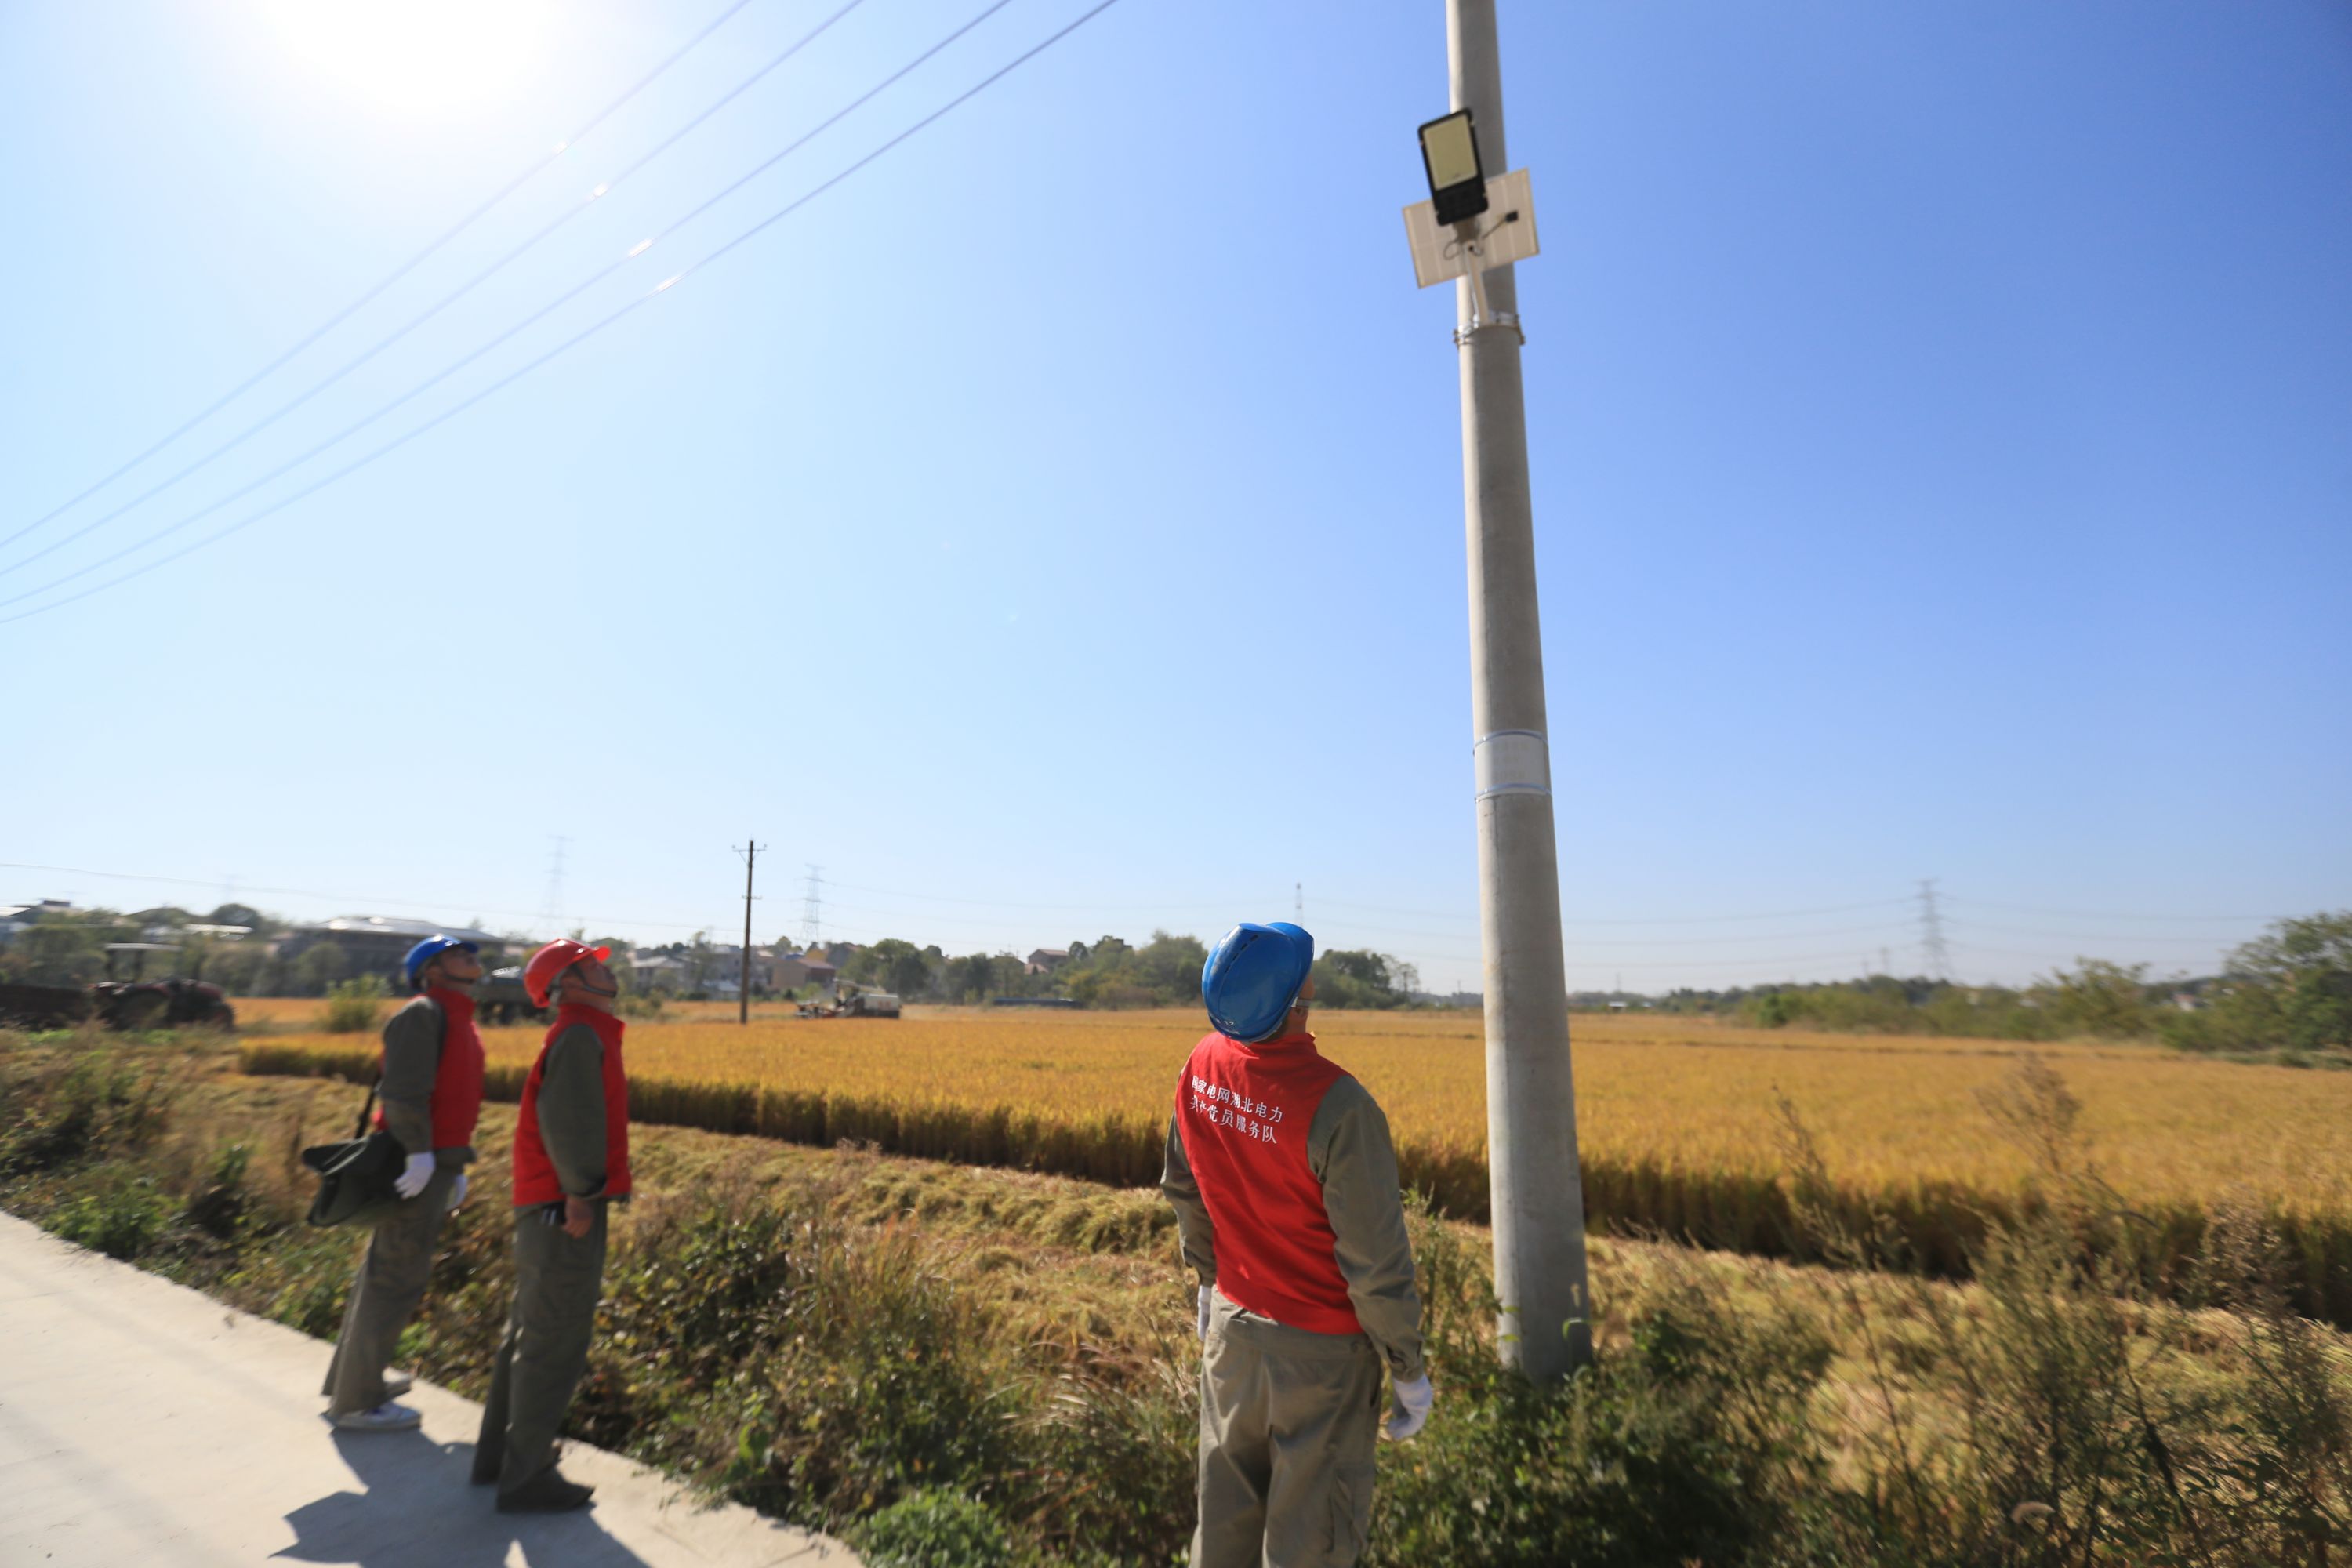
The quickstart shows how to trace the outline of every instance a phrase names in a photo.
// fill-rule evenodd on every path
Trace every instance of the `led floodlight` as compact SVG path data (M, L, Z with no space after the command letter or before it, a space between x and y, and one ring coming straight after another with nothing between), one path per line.
M1488 209L1488 197L1470 110L1466 108L1419 126L1419 134L1432 198L1439 225L1449 226L1471 219Z

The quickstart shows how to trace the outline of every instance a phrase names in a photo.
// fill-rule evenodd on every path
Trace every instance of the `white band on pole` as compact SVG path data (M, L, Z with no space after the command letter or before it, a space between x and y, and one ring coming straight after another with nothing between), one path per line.
M1549 797L1551 793L1547 737L1542 732L1530 730L1504 730L1482 736L1473 744L1477 799L1481 801L1502 795L1532 795Z

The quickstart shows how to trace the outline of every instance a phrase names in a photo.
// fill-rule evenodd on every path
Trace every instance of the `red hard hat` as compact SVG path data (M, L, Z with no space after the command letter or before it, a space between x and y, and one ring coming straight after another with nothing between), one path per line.
M558 974L574 964L587 960L604 961L610 957L610 947L591 947L572 939L559 939L541 947L527 961L522 976L525 988L534 1005L542 1007L548 1004L550 988Z

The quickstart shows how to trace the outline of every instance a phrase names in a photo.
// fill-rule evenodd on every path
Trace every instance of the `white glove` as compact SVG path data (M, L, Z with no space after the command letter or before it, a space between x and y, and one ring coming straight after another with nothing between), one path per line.
M1198 1289L1198 1331L1200 1338L1204 1344L1210 1323L1214 1287L1203 1285Z
M467 1192L467 1177L462 1171L456 1179L451 1188L446 1207L447 1212L455 1212L462 1203Z
M1384 1427L1384 1435L1389 1440L1400 1442L1407 1440L1418 1434L1426 1423L1433 1405L1434 1392L1430 1379L1426 1374L1410 1382L1400 1381L1392 1384L1394 1405Z
M394 1182L395 1193L404 1200L415 1199L429 1182L436 1165L436 1159L429 1153L407 1155L403 1173Z

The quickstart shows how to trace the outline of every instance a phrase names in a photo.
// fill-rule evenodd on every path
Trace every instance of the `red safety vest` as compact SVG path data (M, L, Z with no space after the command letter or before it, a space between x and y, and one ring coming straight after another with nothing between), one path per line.
M469 1147L477 1125L484 1088L485 1053L474 1022L475 1002L468 994L452 988L432 987L424 994L441 1006L445 1020L436 1079L429 1100L430 1130L433 1150ZM386 1126L382 1109L375 1115L375 1126L380 1130Z
M1328 1088L1347 1074L1316 1051L1313 1036L1301 1033L1252 1045L1211 1033L1196 1046L1178 1083L1176 1103L1185 1153L1213 1225L1217 1289L1232 1301L1279 1323L1320 1333L1351 1334L1362 1331L1335 1257L1336 1238L1325 1213L1322 1184L1308 1165L1307 1136Z
M560 1006L523 1089L513 1142L513 1204L518 1207L561 1202L565 1196L556 1169L545 1148L539 1127L538 1102L549 1049L562 1032L575 1024L592 1028L603 1044L603 1074L606 1122L605 1185L599 1197L619 1197L631 1192L626 1079L623 1061L624 1023L617 1017L583 1005L568 1004Z

